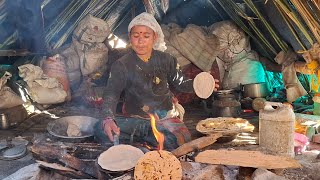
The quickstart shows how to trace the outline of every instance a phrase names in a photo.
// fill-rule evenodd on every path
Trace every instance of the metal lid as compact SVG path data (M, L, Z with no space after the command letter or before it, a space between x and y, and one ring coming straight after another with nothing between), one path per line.
M11 147L13 148L8 148L8 149L3 151L0 156L1 159L13 160L16 159L23 157L25 155L26 155L27 150L25 145L21 144L23 145L18 145Z
M27 153L27 146L26 148L27 141L25 140L15 140L17 139L12 140L6 139L8 140L1 140L0 143L0 159L3 160L13 160L18 159L25 156Z

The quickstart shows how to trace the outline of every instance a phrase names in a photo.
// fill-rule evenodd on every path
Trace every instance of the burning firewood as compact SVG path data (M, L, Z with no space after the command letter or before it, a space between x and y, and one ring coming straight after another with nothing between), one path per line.
M182 179L182 168L179 160L171 153L167 151L161 150L159 151L151 151L147 153L141 158L139 160L136 166L135 165L134 176L135 180L156 179L163 180L167 179L178 180Z

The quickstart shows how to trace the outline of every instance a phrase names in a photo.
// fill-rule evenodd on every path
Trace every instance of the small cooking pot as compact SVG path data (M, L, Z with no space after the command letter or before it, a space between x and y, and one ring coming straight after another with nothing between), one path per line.
M269 95L269 90L267 84L268 83L263 82L261 83L257 83L247 84L241 85L240 83L241 92L242 90L242 95L245 99L245 97L256 98L261 97L265 97Z

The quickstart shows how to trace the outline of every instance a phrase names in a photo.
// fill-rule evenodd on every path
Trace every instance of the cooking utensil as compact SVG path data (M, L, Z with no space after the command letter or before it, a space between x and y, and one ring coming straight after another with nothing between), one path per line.
M267 83L263 82L261 83L256 83L240 85L242 92L242 94L244 98L247 97L253 98L264 97L268 96L270 92L269 91L268 86L267 88Z
M92 117L86 116L69 116L61 118L48 123L47 127L47 131L53 136L62 140L70 141L75 142L81 142L91 138L93 138L94 132L94 126L99 120ZM75 125L79 128L80 134L76 136L68 136L67 130L69 125L75 126L73 125Z
M6 114L2 113L3 114L0 114L1 129L4 130L8 129L10 125L9 120L10 119L8 119Z
M18 159L23 157L27 154L27 150L26 146L28 142L26 140L16 139L12 140L9 136L6 140L1 140L0 143L0 159L3 160L13 160Z
M113 137L114 143L113 141L114 145L119 145L119 135L115 134Z
M207 106L207 105L205 101L203 101L204 107L205 110L209 113L211 117L239 117L241 112L241 104L238 100L239 98L239 94L237 90L235 89L231 89L229 90L220 90L214 93L214 95L212 98L212 106L211 111Z

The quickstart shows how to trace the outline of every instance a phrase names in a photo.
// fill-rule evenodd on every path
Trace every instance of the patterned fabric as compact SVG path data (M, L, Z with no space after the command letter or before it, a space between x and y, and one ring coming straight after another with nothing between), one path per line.
M144 12L134 18L130 23L128 27L128 32L130 32L132 27L138 25L143 25L148 27L158 34L158 39L153 48L153 49L158 50L164 52L167 48L165 44L166 44L164 40L164 35L160 26L154 17L150 14L146 12Z
M158 143L153 134L151 126L150 120L136 117L132 117L116 116L115 120L120 128L121 132L119 137L121 144L125 144L146 143L154 147L157 147ZM167 118L169 119L158 120L156 124L158 131L164 134L165 138L164 143L164 148L167 150L172 150L191 140L191 135L188 130L188 129L182 121L177 118ZM100 143L105 144L111 143L110 141L103 131L102 125L100 121L94 126L94 136L96 141Z
M177 140L177 144L180 146L185 143L191 141L191 135L188 129L182 121L178 118L167 118L169 119L164 119L159 121L159 125L160 125L164 127L170 131L172 133L173 133Z

